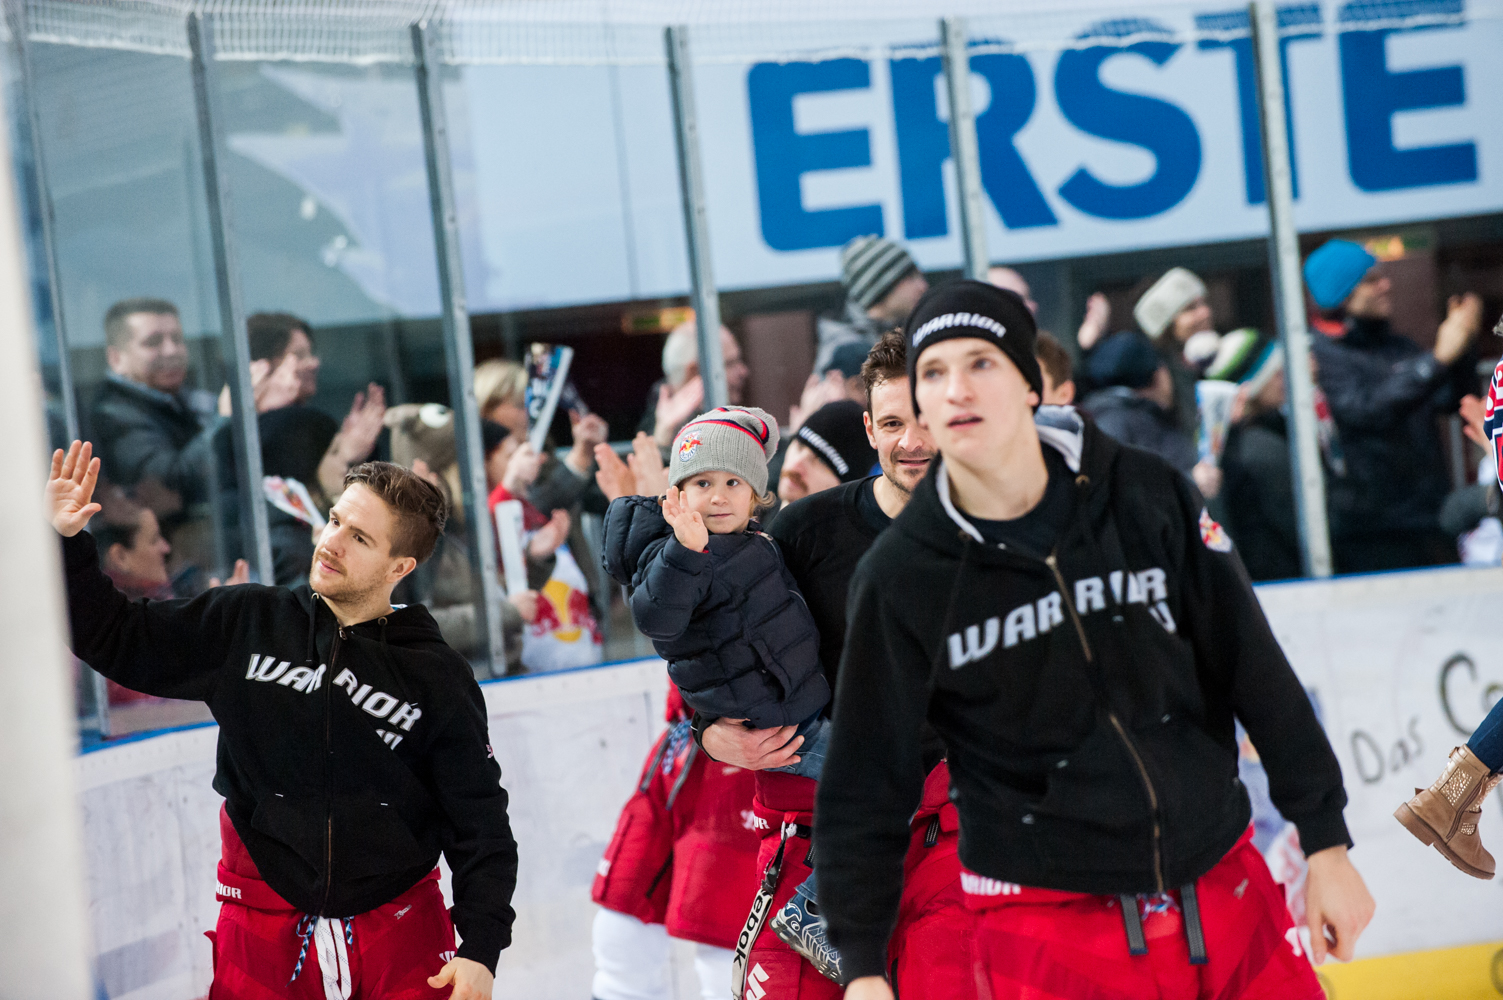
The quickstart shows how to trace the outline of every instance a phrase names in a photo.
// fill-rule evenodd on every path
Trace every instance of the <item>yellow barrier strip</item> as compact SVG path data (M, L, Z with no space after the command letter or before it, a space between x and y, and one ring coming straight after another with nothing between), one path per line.
M1330 961L1316 970L1329 1000L1496 1000L1503 995L1503 942L1363 959L1344 965Z

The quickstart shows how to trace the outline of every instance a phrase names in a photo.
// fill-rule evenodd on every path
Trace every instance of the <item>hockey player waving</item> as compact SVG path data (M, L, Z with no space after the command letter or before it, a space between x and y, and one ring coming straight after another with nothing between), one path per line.
M215 789L224 796L213 987L215 1000L351 1000L452 995L453 1000L489 1000L498 953L510 943L517 857L481 694L467 663L446 645L425 608L391 606L392 588L432 552L447 517L447 501L435 487L394 464L372 462L354 468L317 542L308 585L293 589L248 585L214 590L190 601L128 601L100 570L94 544L81 531L100 506L91 502L99 467L88 444L55 453L46 493L53 525L62 536L74 653L124 687L159 696L204 700L220 725ZM454 872L452 924L436 880L440 851ZM455 952L455 926L464 940Z
M838 679L831 750L818 793L815 835L825 918L852 980L848 998L889 998L883 948L897 912L909 825L923 782L919 726L926 717L948 746L967 901L978 916L974 945L978 977L996 998L1317 1000L1322 994L1279 890L1249 838L1250 802L1238 779L1233 717L1241 719L1263 758L1276 805L1296 825L1309 860L1308 917L1315 959L1349 956L1374 907L1347 855L1346 798L1337 762L1302 688L1269 629L1236 553L1190 482L1157 457L1113 442L1066 408L1036 410L1041 383L1032 317L1017 295L969 280L935 288L918 304L906 328L915 408L942 456L903 511L861 562L851 586L848 637Z

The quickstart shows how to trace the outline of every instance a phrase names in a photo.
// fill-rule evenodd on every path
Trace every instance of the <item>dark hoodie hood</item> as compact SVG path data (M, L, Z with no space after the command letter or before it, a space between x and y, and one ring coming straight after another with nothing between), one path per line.
M1105 507L1109 493L1106 487L1112 468L1122 447L1116 440L1099 431L1088 417L1071 406L1040 406L1035 413L1035 424L1042 444L1057 451L1076 478L1077 501L1088 504L1088 514L1093 516ZM1015 560L1023 557L996 550L984 544L982 535L952 502L943 460L939 457L914 492L913 498L893 523L898 530L945 554L958 555L967 547L967 540L979 544L971 555L986 560Z

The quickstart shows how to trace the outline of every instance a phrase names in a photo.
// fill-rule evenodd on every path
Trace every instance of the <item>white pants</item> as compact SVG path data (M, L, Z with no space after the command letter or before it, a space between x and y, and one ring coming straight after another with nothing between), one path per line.
M597 913L593 927L593 950L596 966L592 992L595 1000L666 1000L670 997L669 970L669 938L663 925L645 924L632 917L602 908ZM694 962L702 1000L726 1000L730 994L733 951L696 943Z

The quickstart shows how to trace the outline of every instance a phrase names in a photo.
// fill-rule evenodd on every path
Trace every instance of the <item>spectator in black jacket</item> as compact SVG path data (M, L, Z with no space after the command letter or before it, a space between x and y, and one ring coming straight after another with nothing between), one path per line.
M256 313L247 318L247 327L253 366L259 361L273 369L291 363L298 383L297 397L289 404L261 412L258 422L261 429L264 474L295 478L310 490L322 510L327 510L342 489L347 470L371 457L382 429L386 406L383 387L373 382L362 392L357 392L342 423L310 404L318 391L319 360L310 323L289 313Z
M1457 557L1454 541L1441 530L1437 514L1450 488L1436 417L1454 412L1467 387L1470 348L1481 327L1481 301L1474 293L1452 297L1430 352L1391 330L1391 283L1373 257L1355 243L1332 239L1308 257L1304 270L1307 287L1327 326L1336 323L1339 334L1314 338L1318 377L1341 437L1347 474L1327 477L1327 497L1336 569L1341 572L1377 571L1454 562Z
M1079 406L1094 418L1099 428L1119 441L1155 453L1188 477L1199 459L1195 444L1176 422L1174 411L1174 382L1167 363L1147 338L1137 332L1123 331L1108 337L1093 350L1086 360L1086 373L1091 383L1099 387L1085 397Z
M1226 334L1221 351L1208 374L1210 378L1240 383L1221 459L1227 528L1238 547L1251 580L1258 581L1298 578L1303 572L1286 420L1283 410L1286 397L1283 347L1247 329Z
M256 313L247 318L253 389L256 404L275 583L291 587L306 582L314 532L341 492L347 470L373 456L386 408L383 387L373 383L356 395L342 423L310 404L318 389L319 358L315 352L311 325L288 313ZM245 552L232 433L228 422L219 421L213 440L222 499L220 507L221 527L226 551L237 556ZM222 400L221 416L229 414Z
M209 475L215 407L213 395L185 387L188 371L188 355L177 307L167 300L135 297L113 304L104 318L108 375L95 397L89 417L91 434L98 447L105 479L132 492L136 500L152 508L169 535L190 518L205 513L211 486Z

